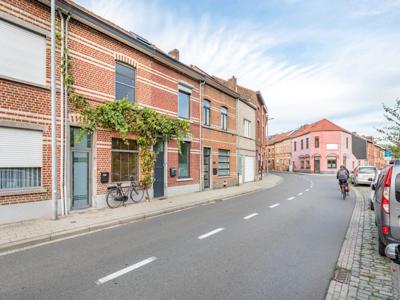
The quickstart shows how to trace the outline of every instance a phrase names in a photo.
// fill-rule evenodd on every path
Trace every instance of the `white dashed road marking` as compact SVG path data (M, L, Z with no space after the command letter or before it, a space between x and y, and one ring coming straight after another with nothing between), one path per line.
M252 214L251 214L247 216L243 217L243 219L247 220L254 217L258 215L258 213L254 213Z
M218 228L214 230L202 235L197 238L200 239L200 240L206 238L219 232L224 230L224 228Z
M274 208L280 205L280 203L275 203L277 204L274 204L268 207L270 208Z
M298 196L300 196L304 194L300 192L299 194L298 192Z
M116 278L134 270L139 268L156 260L158 258L154 257L149 257L151 258L148 258L135 264L120 270L97 280L95 284L100 285Z
M291 197L286 200L292 201L291 200L295 199L295 197Z
M310 189L306 189L305 192L308 192L309 190Z

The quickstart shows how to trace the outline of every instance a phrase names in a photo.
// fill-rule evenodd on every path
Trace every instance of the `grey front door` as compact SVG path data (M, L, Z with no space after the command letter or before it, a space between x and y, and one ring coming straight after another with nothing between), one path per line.
M78 138L79 128L72 127L71 130L71 162L72 164L71 168L72 190L71 196L72 200L71 207L73 209L81 209L86 208L90 206L90 174L91 146L91 135L86 134L80 139Z
M154 151L157 153L157 157L154 169L154 173L155 179L153 186L153 189L154 197L160 197L164 196L164 142L160 139L158 139L158 140L154 147Z
M209 148L204 148L203 153L203 168L204 188L210 188L210 159L211 149Z
M318 158L314 158L314 173L320 173L320 159Z

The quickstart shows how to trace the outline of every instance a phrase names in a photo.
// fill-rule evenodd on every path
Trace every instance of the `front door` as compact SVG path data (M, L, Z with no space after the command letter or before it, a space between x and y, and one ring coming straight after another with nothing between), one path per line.
M72 164L71 168L72 178L72 190L71 197L72 201L71 206L72 209L81 209L86 208L90 206L90 173L91 145L91 135L87 134L83 135L84 136L78 139L79 130L81 129L72 127L71 130L71 160Z
M209 148L204 148L203 153L203 168L204 188L210 188L210 159L211 149Z
M154 147L154 151L157 153L157 157L154 169L154 174L155 180L153 185L153 189L154 197L163 197L164 195L164 142L160 139L158 139L157 142Z
M318 158L314 158L314 173L320 173L320 159Z

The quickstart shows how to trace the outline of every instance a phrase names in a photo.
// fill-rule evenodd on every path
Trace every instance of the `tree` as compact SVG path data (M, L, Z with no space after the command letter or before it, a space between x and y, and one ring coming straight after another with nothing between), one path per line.
M397 98L393 107L387 106L383 103L384 115L388 123L388 125L382 128L376 130L383 135L381 139L388 143L388 147L393 153L394 157L400 157L400 98Z

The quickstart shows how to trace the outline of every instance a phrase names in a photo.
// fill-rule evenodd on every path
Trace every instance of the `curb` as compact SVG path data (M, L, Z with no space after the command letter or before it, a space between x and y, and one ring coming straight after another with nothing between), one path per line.
M272 188L282 183L283 179L281 176L278 181L269 187L257 187L252 190L243 192L228 196L219 196L203 201L192 202L174 206L138 215L134 215L127 217L119 218L104 222L87 225L69 230L64 230L50 234L42 235L17 241L0 245L0 255L10 251L16 250L41 244L48 242L93 232L135 222L162 215L196 207L223 201L255 192Z
M362 211L364 207L364 199L360 191L356 187L352 186L352 188L356 195L356 202L354 207L352 213L351 217L349 221L347 230L341 246L340 251L336 263L336 267L329 282L326 292L325 300L342 299L347 299L347 295L349 290L349 284L344 282L340 282L335 279L336 273L338 269L349 269L341 260L342 257L348 256L348 241L356 242L356 240L352 240L352 229L351 224L355 222L357 223L357 227L359 226L360 218L360 214L357 213Z

